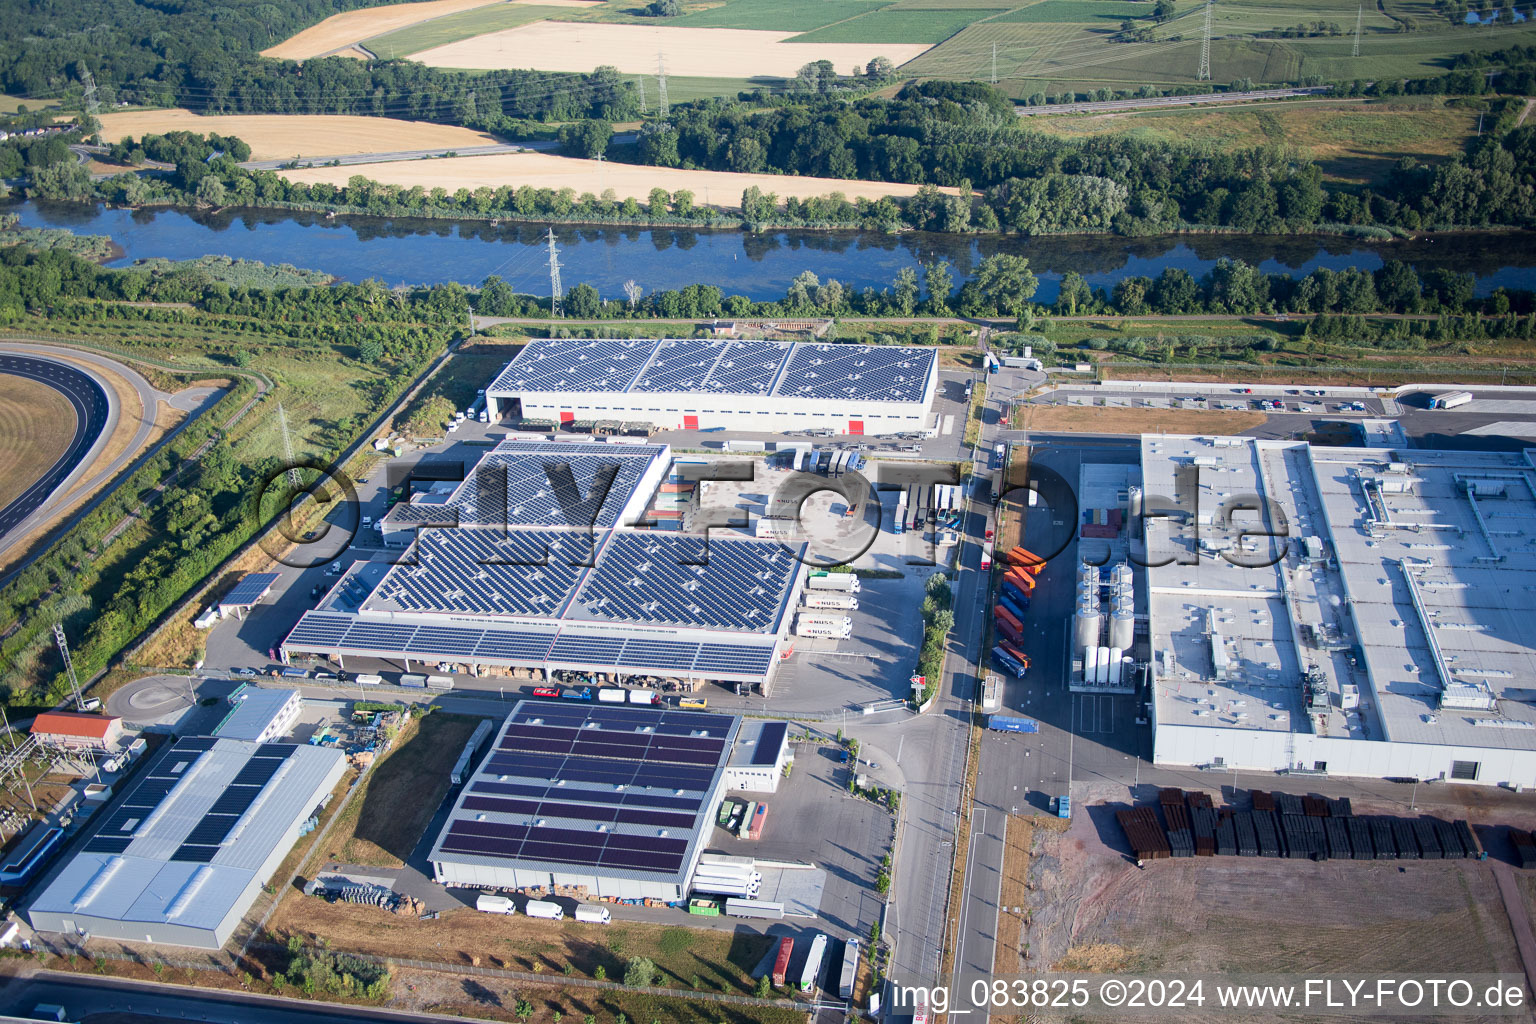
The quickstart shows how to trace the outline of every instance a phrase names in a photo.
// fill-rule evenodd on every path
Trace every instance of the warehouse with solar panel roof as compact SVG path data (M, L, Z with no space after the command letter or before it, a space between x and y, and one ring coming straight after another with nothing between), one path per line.
M429 855L437 882L451 886L551 892L580 898L678 901L686 895L721 799L729 785L728 771L743 721L734 715L527 700L517 703L489 752L462 789ZM783 755L783 732L762 734L751 756L771 765Z
M716 531L708 535L680 535L647 528L646 509L673 463L669 446L547 442L505 439L489 451L463 482L396 505L382 521L385 542L408 551L384 572L377 563L359 563L345 574L316 609L304 613L282 644L281 655L320 655L347 668L349 659L374 658L413 666L451 662L477 674L533 669L547 679L554 673L598 674L622 683L647 678L754 686L767 693L804 576L800 554L775 541Z
M763 431L822 427L853 435L891 434L929 429L938 383L938 355L933 348L800 343L753 340L637 339L626 340L538 339L529 342L485 391L492 423L508 414L559 424L588 421L646 424L655 430L700 429Z

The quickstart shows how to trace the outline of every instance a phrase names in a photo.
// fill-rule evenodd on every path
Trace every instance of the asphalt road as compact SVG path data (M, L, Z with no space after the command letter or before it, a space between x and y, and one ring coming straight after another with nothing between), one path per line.
M1215 105L1322 95L1328 92L1328 87L1295 88L1213 93L1185 96L1156 97L1037 106L1016 106L1016 113L1021 117L1052 114L1162 108L1197 105Z
M74 435L65 451L45 473L0 512L0 539L27 519L74 471L105 430L112 416L115 400L110 391L90 375L72 365L41 357L0 354L0 373L43 383L65 397L74 411L75 421Z

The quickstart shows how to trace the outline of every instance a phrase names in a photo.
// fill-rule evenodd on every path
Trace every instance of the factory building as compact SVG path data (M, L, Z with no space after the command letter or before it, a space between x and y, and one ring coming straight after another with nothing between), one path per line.
M785 775L785 769L792 757L787 735L787 723L763 721L759 720L743 724L732 747L726 770L725 790L734 791L775 793Z
M435 879L444 885L563 895L581 899L679 900L685 895L726 787L726 764L742 726L739 717L718 714L545 700L522 700L513 708L489 751L464 787L430 853Z
M222 738L196 737L180 739L163 751L25 909L29 923L38 931L210 949L221 948L345 770L344 754L338 749L288 744L262 744Z
M1152 657L1151 703L1157 763L1529 786L1536 785L1536 657L1529 640L1536 599L1536 468L1530 454L1314 447L1291 441L1147 435L1141 440Z
M65 749L109 752L119 744L123 736L121 719L94 714L54 711L37 714L29 731L43 745Z
M702 429L773 432L822 427L838 433L877 435L927 430L939 378L936 349L737 340L623 340L537 339L529 342L486 391L492 422L509 415L557 424L643 425L655 430Z
M509 439L499 443L461 483L439 501L397 504L385 518L386 536L409 535L415 543L398 564L360 563L344 574L317 608L304 614L280 647L283 655L308 654L332 657L345 668L351 658L396 660L407 670L448 661L475 673L527 668L628 682L638 679L735 683L767 689L804 575L801 559L774 539L665 533L636 524L671 463L669 446L534 442Z
M303 698L299 690L267 689L242 684L226 699L232 708L221 723L212 730L212 734L222 738L244 740L261 743L272 741L284 736L291 730L302 712Z

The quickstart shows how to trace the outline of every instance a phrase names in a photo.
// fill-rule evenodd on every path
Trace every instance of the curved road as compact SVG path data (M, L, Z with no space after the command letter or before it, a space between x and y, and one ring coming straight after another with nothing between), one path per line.
M79 466L87 453L103 434L111 417L113 403L109 391L90 375L69 364L43 358L0 353L0 373L23 378L44 384L64 396L73 408L76 422L74 436L65 451L45 473L0 512L0 538L4 536L44 504L47 499Z

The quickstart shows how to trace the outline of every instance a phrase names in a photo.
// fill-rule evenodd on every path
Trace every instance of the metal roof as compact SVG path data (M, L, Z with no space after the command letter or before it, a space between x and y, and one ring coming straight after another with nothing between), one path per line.
M496 741L462 791L428 858L434 861L561 873L569 872L683 884L715 811L712 801L741 722L736 716L635 707L525 700L518 703L504 723Z
M278 573L252 573L244 576L218 604L222 607L249 607L260 601L279 578Z
M303 700L297 690L267 689L243 685L237 692L239 699L231 711L213 732L221 738L240 740L256 740L262 733L283 711L293 700Z

